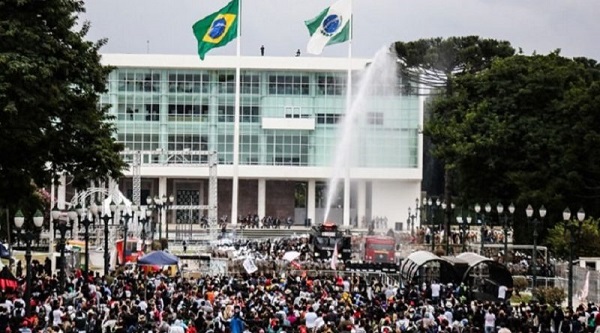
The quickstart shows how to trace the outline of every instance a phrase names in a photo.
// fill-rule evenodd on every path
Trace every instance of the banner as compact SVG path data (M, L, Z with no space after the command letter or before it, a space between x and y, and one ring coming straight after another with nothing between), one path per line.
M247 273L250 274L251 274L257 271L258 269L251 258L246 258L243 263L243 266Z

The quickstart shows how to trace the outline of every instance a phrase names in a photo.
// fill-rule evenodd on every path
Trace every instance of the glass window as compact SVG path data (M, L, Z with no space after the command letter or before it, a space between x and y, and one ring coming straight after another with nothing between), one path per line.
M384 123L384 114L381 112L370 112L367 114L367 118L368 124L373 125L383 125Z
M219 87L219 93L227 93L231 94L235 93L235 75L233 74L220 74L218 77Z
M234 106L228 105L220 105L218 108L218 122L234 122L235 118L235 111Z
M344 78L338 75L330 74L324 75L318 75L317 78L317 92L316 90L317 95L342 95L344 92L346 83Z
M269 75L269 94L288 95L309 95L309 76L293 75Z
M242 106L241 109L240 122L245 123L258 123L260 120L260 116L259 107L257 106Z
M244 94L259 94L260 92L260 76L258 75L242 75L241 78L241 93Z

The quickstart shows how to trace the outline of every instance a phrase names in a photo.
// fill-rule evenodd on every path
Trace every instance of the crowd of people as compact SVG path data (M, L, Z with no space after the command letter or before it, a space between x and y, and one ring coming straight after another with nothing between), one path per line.
M162 271L137 268L119 269L106 276L91 272L86 280L81 271L69 273L62 294L56 274L48 274L47 265L34 262L30 300L24 299L26 283L22 275L16 289L6 288L0 293L0 332L121 333L152 332L179 333L211 332L314 333L357 333L376 332L389 333L424 332L428 333L497 332L593 332L600 323L600 313L594 304L583 305L572 311L563 311L560 306L536 303L512 305L508 301L511 292L505 288L497 291L496 298L485 301L474 300L465 285L442 284L434 280L412 284L407 281L392 282L377 274L339 271L327 274L299 258L300 265L285 264L280 258L285 253L296 249L306 257L305 244L301 238L260 241L234 243L230 251L256 252L267 263L280 262L277 266L259 267L258 271L249 274L242 271L234 274L210 276L201 271L191 275L175 270Z
M165 332L169 333L208 332L345 332L487 332L579 332L595 330L596 317L600 325L600 314L595 306L579 307L573 312L563 312L559 306L552 307L544 304L523 304L512 306L506 302L485 302L469 300L466 286L443 285L435 282L405 288L384 284L379 278L354 275L286 274L244 274L237 276L202 276L195 278L187 278L180 275L169 276L162 272L148 272L134 269L115 273L108 277L93 275L86 281L80 271L70 275L63 294L56 293L59 288L57 277L36 274L32 286L32 297L29 301L30 313L26 314L22 286L13 291L5 289L0 298L0 330L4 332L128 332Z

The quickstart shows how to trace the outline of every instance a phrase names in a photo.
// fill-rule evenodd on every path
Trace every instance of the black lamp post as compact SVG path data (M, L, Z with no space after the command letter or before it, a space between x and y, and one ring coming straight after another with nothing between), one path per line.
M84 271L83 275L85 283L88 283L89 271L89 225L95 225L95 220L98 213L98 205L93 201L88 210L87 214L83 208L79 208L78 213L80 227L83 226L84 228L85 253L84 264ZM80 217L83 216L83 219Z
M501 202L497 204L497 210L499 215L499 219L503 217L502 221L503 223L504 245L504 263L506 264L508 261L508 233L512 225L513 220L513 216L515 209L514 203L509 204L508 211L510 215L510 220L505 212L504 214L504 208Z
M127 253L127 247L128 227L129 221L133 219L135 214L135 206L132 206L131 216L127 211L123 216L122 214L123 228L123 248L122 261L122 265L125 265L127 261L126 259Z
M58 230L60 234L60 259L59 282L59 294L63 294L65 289L66 272L65 271L66 262L65 258L66 236L66 232L70 229L72 234L72 227L71 222L74 221L72 217L77 214L72 208L68 213L70 222L68 224L66 220L59 220L56 226L55 225L55 230Z
M147 224L152 213L150 209L146 209L143 214L141 210L140 209L139 220L139 221L142 226L141 237L143 249L141 250L145 251L146 249L146 224Z
M470 215L464 218L460 215L456 217L460 230L462 248L462 252L466 252L466 234L469 229L470 231L470 224L472 219Z
M108 248L109 226L109 221L113 220L114 214L111 210L111 215L106 214L106 213L101 216L102 221L103 219L104 227L104 273L105 279L107 275L108 277L109 269L109 255Z
M409 224L411 235L411 237L414 237L414 224L418 213L420 208L419 205L419 200L417 197L416 200L415 210L413 213L410 206L408 208L408 216L407 223Z
M486 222L486 217L484 213L481 213L481 207L477 202L475 205L476 219L479 221L477 222L481 221L480 236L480 255L484 255L485 242ZM491 206L488 202L485 206L485 212L489 214L491 211ZM479 218L481 214L481 219L479 219Z
M31 286L32 282L31 261L32 257L31 250L31 242L35 239L37 234L36 231L40 230L43 224L43 214L38 210L36 211L32 219L34 224L28 228L24 228L25 219L23 214L19 209L14 217L14 222L18 236L24 239L26 244L26 251L25 255L26 265L26 276L25 305L26 306L25 311L27 317L30 313Z
M543 204L539 210L540 221L539 219L533 217L534 210L531 205L528 205L526 209L526 214L529 221L533 226L533 242L532 265L532 278L533 288L536 288L537 284L537 245L538 229L538 225L543 224L543 220L547 212Z
M578 212L577 215L578 224L573 224L569 223L571 217L571 213L568 207L563 212L563 219L565 222L565 233L569 230L570 237L569 258L568 293L568 308L572 310L573 304L573 273L574 251L574 247L579 239L581 235L582 231L582 224L585 218L585 213L582 207Z
M435 236L436 228L435 217L436 211L441 204L439 197L434 204L432 198L429 198L427 202L431 216L430 224L431 226L431 252L435 252Z
M149 209L157 211L158 216L158 225L159 239L162 239L162 217L161 217L163 209L168 211L168 207L174 203L174 197L172 194L168 196L164 195L160 199L158 195L153 198L149 195L146 200ZM166 235L167 241L169 236L168 233L168 217L166 217Z
M450 216L452 216L455 208L455 204L453 202L448 206L445 201L441 204L442 210L447 213L444 215L445 219L445 224L444 222L445 228L444 233L445 247L445 251L446 255L449 255L450 251L449 241L450 235L450 227L451 221Z

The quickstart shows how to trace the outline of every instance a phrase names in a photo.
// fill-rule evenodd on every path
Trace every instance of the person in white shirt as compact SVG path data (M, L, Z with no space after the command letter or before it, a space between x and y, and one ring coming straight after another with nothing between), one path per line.
M320 316L319 315L315 321L315 331L317 331L326 324L325 323L324 317L325 315L323 312Z
M502 301L502 302L506 301L506 296L508 289L506 286L502 285L498 287L498 299Z
M434 280L432 284L431 285L431 295L433 303L433 304L437 304L439 301L441 287L439 283L438 282Z
M62 318L64 314L62 310L58 307L57 307L52 311L53 325L56 326L60 326L62 323Z
M305 324L307 328L307 329L312 330L315 328L315 323L317 319L318 316L317 315L312 307L310 307L308 311L305 315Z
M485 319L484 325L485 333L494 333L495 329L495 325L496 317L492 312L491 309L485 314L484 321Z

